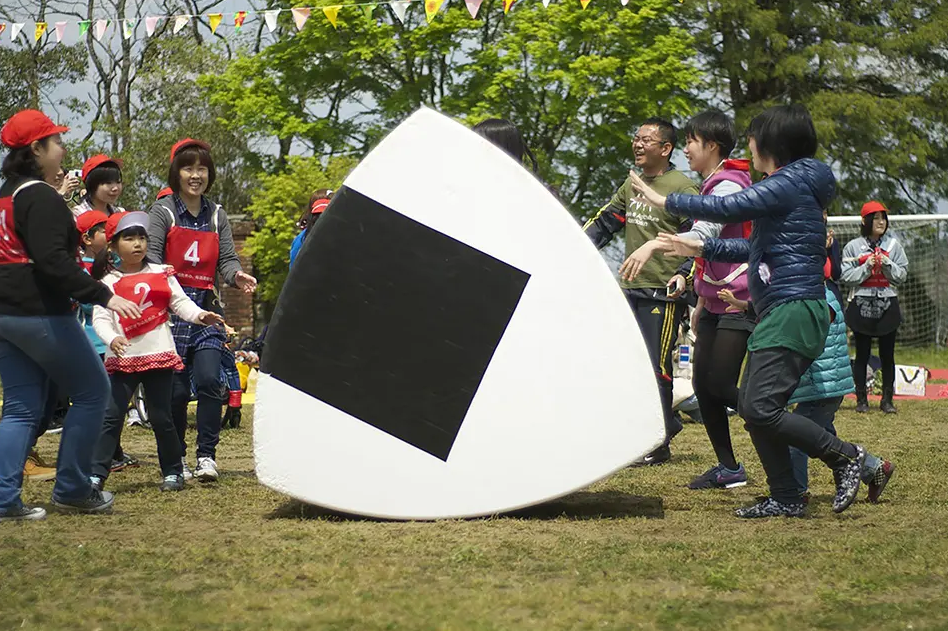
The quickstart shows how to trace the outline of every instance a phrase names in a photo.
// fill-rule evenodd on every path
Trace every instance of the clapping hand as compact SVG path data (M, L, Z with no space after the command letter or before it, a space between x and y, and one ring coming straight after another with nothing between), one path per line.
M658 208L664 208L665 204L666 198L653 190L649 185L645 183L635 171L631 170L629 174L632 187L638 194L636 201Z
M685 238L677 234L659 233L656 240L658 244L658 249L664 251L666 256L701 256L703 242L697 239Z

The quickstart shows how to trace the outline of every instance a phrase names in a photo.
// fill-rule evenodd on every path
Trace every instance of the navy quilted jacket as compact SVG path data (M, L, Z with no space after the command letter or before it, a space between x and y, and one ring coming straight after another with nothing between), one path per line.
M750 239L707 239L704 245L704 258L712 260L749 263L748 275L751 299L761 319L774 307L793 300L825 298L823 267L826 257L825 243L826 235L822 212L831 202L835 193L835 178L829 166L815 159L805 158L794 162L778 170L764 180L738 192L724 197L672 194L667 197L666 210L674 214L725 224L752 220L753 228Z

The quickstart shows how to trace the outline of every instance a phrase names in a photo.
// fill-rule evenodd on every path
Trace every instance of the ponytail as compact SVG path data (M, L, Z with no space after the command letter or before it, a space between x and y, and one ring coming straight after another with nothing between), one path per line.
M113 267L111 263L111 253L108 247L106 247L96 255L90 271L91 276L97 280L102 280L106 274L112 271Z

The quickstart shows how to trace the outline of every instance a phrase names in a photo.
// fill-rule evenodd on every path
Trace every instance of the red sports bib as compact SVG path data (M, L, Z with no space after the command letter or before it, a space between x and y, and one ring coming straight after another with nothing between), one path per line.
M870 277L861 284L862 287L886 287L890 286L890 282L883 272L881 265L874 265ZM861 265L874 255L875 252L860 255L858 262ZM889 256L888 252L880 248L876 248L883 256Z
M167 274L161 273L148 273L125 276L113 285L114 293L137 304L142 313L142 317L138 319L130 319L120 316L119 322L128 340L132 339L154 330L168 321L168 309L170 304L171 292Z
M26 252L25 247L15 231L13 204L13 196L0 198L0 265L29 263L30 259Z
M178 280L183 286L201 289L213 289L219 254L219 236L217 232L202 231L172 226L167 233L165 250L165 263L173 266Z

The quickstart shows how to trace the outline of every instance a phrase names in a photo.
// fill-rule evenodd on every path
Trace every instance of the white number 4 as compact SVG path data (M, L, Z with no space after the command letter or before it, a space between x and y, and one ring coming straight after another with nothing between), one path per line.
M134 288L134 295L137 296L141 293L143 294L138 306L141 311L144 311L148 308L153 306L153 302L149 301L146 302L148 295L150 292L150 286L146 283L137 283Z
M196 266L200 263L200 259L198 249L198 242L194 241L188 249L184 255L184 260L191 262L192 266Z

